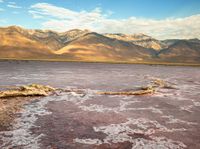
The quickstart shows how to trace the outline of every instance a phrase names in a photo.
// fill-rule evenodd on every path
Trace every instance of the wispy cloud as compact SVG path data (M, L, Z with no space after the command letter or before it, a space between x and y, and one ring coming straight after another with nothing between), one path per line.
M7 3L15 5L16 3L17 2L10 1Z
M23 7L19 6L14 2L8 2L8 3L7 7L12 8L18 9Z
M3 11L5 10L2 8L0 8L0 12Z
M3 19L0 19L0 23L4 23L2 24L7 23L7 20Z
M35 19L48 18L47 20L45 19L42 24L44 28L52 29L59 31L64 31L75 28L85 29L89 29L95 31L103 33L127 33L129 34L141 32L152 36L158 38L162 39L171 38L200 38L200 14L182 18L169 18L161 20L141 18L132 17L125 19L113 19L109 16L113 13L109 12L105 13L99 8L89 11L75 11L50 4L46 3L38 3L31 6L29 13L31 13Z
M0 0L0 3L3 3L4 1L5 0Z

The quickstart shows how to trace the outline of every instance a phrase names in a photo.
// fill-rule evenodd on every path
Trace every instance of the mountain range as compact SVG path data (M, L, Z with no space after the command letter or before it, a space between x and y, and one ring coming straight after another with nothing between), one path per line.
M120 34L102 34L94 32L87 30L83 30L75 29L60 33L54 31L48 30L37 30L25 29L21 27L15 26L11 26L7 27L0 27L0 59L27 59L42 60L40 59L49 60L78 61L111 62L119 62L142 63L191 63L200 64L200 39L177 39L161 40L155 39L147 35L141 34L136 34L130 35L124 34L118 33Z

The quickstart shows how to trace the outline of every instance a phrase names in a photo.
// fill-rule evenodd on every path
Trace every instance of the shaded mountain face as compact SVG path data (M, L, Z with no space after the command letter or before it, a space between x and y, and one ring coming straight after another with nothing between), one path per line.
M141 46L145 48L153 49L158 51L166 47L166 45L160 41L157 40L149 36L142 34L127 35L123 34L105 34L105 36L116 39L125 41L129 42L133 42L131 43Z
M160 59L164 60L162 61L175 62L185 62L189 63L189 62L193 63L198 62L196 63L200 63L200 44L199 40L177 40L173 42L175 43L170 44L168 48L162 50L159 54Z
M57 51L56 50L56 54L61 55L72 55L75 59L79 60L83 60L87 61L91 60L96 61L134 61L134 62L138 61L142 61L151 59L152 55L155 53L154 50L149 50L142 47L136 45L130 42L126 42L122 40L118 40L106 37L106 36L96 33L89 33L79 38L68 43L68 45L64 47Z
M14 26L4 28L0 28L0 58L32 59L43 59L66 60L89 61L107 61L142 62L161 62L200 63L200 42L198 39L182 40L170 40L160 41L149 36L142 34L124 35L126 34L100 34L92 32L88 30L82 30L76 29L61 33L53 31L47 30L34 30L24 29L20 27Z

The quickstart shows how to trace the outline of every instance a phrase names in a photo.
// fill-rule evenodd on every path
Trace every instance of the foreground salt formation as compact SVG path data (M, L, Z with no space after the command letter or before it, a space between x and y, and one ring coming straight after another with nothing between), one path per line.
M147 85L148 86L141 87L137 90L130 91L114 92L98 92L98 94L107 95L127 95L125 96L134 95L141 95L152 94L156 92L159 88L166 88L171 89L175 88L168 83L160 79L156 79L152 81L151 84Z
M68 87L61 89L57 89L46 97L41 96L37 97L33 96L27 97L16 97L21 100L34 99L32 102L28 101L28 104L24 104L21 110L16 113L21 116L16 117L11 128L7 131L0 131L0 137L3 143L0 147L3 149L19 147L26 149L47 148L84 148L88 149L93 148L119 148L123 149L128 148L156 148L171 149L198 148L198 145L189 146L191 143L199 141L194 139L199 136L193 132L198 132L198 127L199 121L191 117L194 112L198 110L199 101L197 100L188 98L180 95L181 92L189 91L199 86L191 85L181 88L180 84L171 80L166 80L156 79L151 77L148 84L146 79L143 85L138 84L145 87L137 87L134 91L143 91L151 89L156 89L152 94L140 94L146 96L137 96L136 94L132 96L120 95L112 96L108 96L104 94L99 94L100 91L106 91L105 87L100 90L83 89L78 89L74 87ZM15 97L10 98L4 98L0 99L8 101L15 99ZM185 111L185 106L192 106L189 111ZM184 139L190 136L191 140ZM130 87L133 87L131 83Z
M0 98L16 97L27 96L47 96L51 93L57 90L59 90L63 92L73 92L82 93L82 90L78 89L75 90L73 89L70 90L56 89L50 86L41 85L37 84L30 84L32 85L27 85L18 87L14 89L2 91L0 91ZM174 87L168 83L160 79L154 79L151 83L145 86L141 87L140 87L136 90L129 91L115 92L107 92L105 91L101 92L97 92L97 94L108 95L139 95L152 94L156 92L159 88L171 88L173 89Z
M28 85L11 88L7 90L1 91L0 92L0 131L3 130L9 129L10 126L12 122L15 118L15 113L16 113L20 110L23 105L35 99L32 97L41 96L47 96L54 92L56 89L52 87L43 85L35 84L30 84L32 85Z
M25 103L29 102L35 99L32 97L41 96L48 96L52 94L59 95L59 92L67 93L71 93L82 94L85 96L87 94L84 90L80 89L58 89L48 86L36 84L30 84L32 85L27 85L16 87L12 89L1 91L0 92L0 130L7 129L7 127L9 127L11 122L12 122L15 117L14 115ZM160 79L154 79L151 83L147 85L136 90L131 91L113 92L104 92L106 91L99 92L95 92L95 94L100 95L123 95L127 96L134 95L132 96L143 95L150 95L156 93L157 90L161 88L175 88L166 82ZM84 107L87 108L91 108L89 107Z
M46 96L50 94L51 92L55 91L55 88L49 86L34 84L30 84L32 85L21 86L14 89L3 91L0 92L0 98L14 97L25 96Z

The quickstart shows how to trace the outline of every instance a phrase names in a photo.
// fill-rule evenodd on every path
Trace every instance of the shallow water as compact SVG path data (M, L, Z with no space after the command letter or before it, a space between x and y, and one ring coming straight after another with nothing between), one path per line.
M200 109L200 67L194 67L143 65L115 64L58 62L2 61L0 64L0 86L6 86L21 85L35 83L49 85L60 88L76 88L83 89L86 94L66 93L61 93L57 96L46 97L41 100L37 100L29 104L25 105L19 116L13 124L13 130L0 133L4 142L0 148L39 148L43 149L50 148L90 149L97 148L118 148L122 149L135 148L168 148L172 149L181 148L185 148L200 149L200 119L199 115ZM175 89L161 89L153 95L143 96L108 96L95 94L96 91L118 91L126 89L132 89L138 86L142 86L148 84L153 78L159 78L169 82L175 86Z

